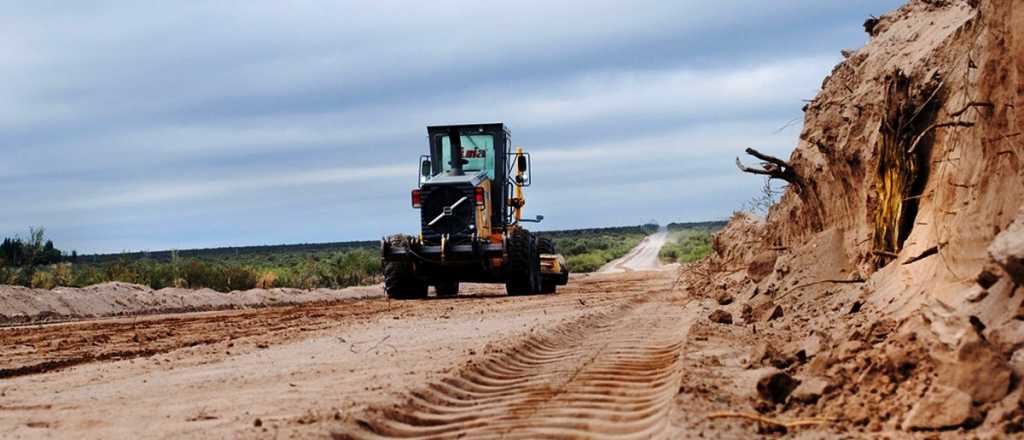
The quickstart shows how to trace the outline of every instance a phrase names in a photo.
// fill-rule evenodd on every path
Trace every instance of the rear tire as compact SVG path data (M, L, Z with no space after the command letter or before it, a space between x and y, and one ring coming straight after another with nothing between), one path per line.
M386 261L383 266L385 293L389 298L398 299L418 299L427 297L428 284L415 277L415 267L412 262L402 261ZM410 237L403 235L394 235L387 238L390 246L401 247L409 247Z
M459 289L459 282L444 282L436 285L435 290L438 297L453 297L458 295Z
M516 228L509 234L507 243L508 265L506 272L506 290L509 295L514 296L534 294L540 291L540 278L539 255L536 238L526 230Z
M392 261L394 262L386 262L384 266L385 290L388 297L394 299L419 299L427 297L428 285L415 277L413 265L408 262Z

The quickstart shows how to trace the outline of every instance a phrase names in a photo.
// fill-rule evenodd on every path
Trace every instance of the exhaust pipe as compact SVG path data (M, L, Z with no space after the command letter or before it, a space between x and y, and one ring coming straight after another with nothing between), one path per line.
M449 175L458 176L464 175L463 166L465 162L463 158L463 154L460 134L457 128L451 127L448 132L448 136L450 141L451 153L451 159L449 164L451 168Z

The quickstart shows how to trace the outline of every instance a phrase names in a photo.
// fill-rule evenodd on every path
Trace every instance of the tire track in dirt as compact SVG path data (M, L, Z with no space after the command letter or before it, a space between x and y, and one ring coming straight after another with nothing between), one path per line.
M467 364L456 374L409 392L404 403L395 406L371 408L345 431L335 433L335 438L348 439L415 438L611 438L668 438L671 403L679 388L681 349L689 323L679 306L671 303L669 291L636 298L609 312L591 315L525 340L516 346L479 362Z

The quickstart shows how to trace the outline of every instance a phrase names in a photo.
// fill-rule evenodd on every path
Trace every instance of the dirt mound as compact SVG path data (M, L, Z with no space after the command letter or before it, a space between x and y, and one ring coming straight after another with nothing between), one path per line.
M0 325L9 325L128 315L218 310L316 302L326 302L380 296L382 291L380 286L356 287L338 290L325 289L307 290L281 288L269 289L256 289L223 293L207 289L194 290L178 288L153 289L135 284L112 282L81 288L32 289L18 286L0 285Z
M958 428L1008 432L1023 431L1024 315L1021 311L1021 263L1024 259L1024 171L1022 167L1024 107L1024 4L1012 0L952 1L916 0L870 24L871 40L863 49L850 52L826 79L818 96L808 104L799 144L786 162L799 178L763 220L740 214L715 238L713 258L683 270L694 291L713 297L729 290L737 296L730 310L757 334L747 341L765 343L777 352L759 358L757 364L782 368L795 378L815 378L821 397L754 404L762 412L834 419L843 427L873 431L925 430Z

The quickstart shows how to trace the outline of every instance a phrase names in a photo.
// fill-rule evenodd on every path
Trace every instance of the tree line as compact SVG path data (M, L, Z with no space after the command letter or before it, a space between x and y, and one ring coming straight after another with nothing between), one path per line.
M30 234L26 240L19 237L5 238L0 246L0 266L13 268L51 265L66 262L74 262L77 258L77 252L72 252L71 255L66 255L54 246L53 240L45 240L45 228L30 228Z

